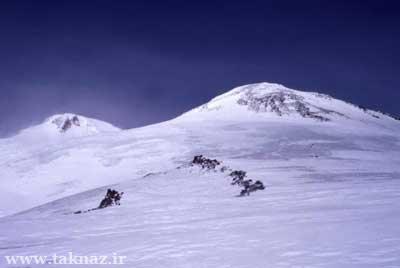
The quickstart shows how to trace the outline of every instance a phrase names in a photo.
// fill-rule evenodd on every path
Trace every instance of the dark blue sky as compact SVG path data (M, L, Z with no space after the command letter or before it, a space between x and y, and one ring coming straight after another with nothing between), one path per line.
M394 2L388 1L230 1L195 2L189 1L56 1L15 1L0 5L0 133L6 134L39 121L54 113L73 112L105 120L124 128L140 126L172 118L187 110L205 102L214 96L238 85L264 81L281 83L292 88L324 92L345 100L398 115L400 111L398 86L400 82L400 9Z

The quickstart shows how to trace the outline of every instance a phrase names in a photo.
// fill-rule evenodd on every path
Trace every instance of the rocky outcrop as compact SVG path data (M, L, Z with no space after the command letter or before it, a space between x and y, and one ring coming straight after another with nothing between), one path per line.
M120 201L124 193L125 192L119 192L113 189L108 189L105 196L100 203L98 207L82 211L82 210L75 211L74 214L78 214L85 213L96 210L101 209L103 209L112 206L118 206L120 205Z
M202 155L197 155L199 156L195 156L191 164L194 165L198 165L202 167L204 169L214 169L219 165L221 164L218 160L214 159L209 159L205 157Z
M252 192L266 189L262 182L258 180L253 183L252 179L245 179L247 175L247 172L242 170L233 170L227 166L223 166L217 170L217 166L221 165L223 163L215 159L211 159L207 158L202 155L196 155L189 165L194 166L198 166L203 169L215 171L219 171L224 174L227 171L231 171L229 175L232 179L231 185L236 185L243 188L240 192L239 196L248 196Z
M331 121L326 115L334 114L344 116L344 115L334 111L321 108L307 102L304 97L291 92L282 90L280 91L269 93L262 96L257 96L251 91L247 91L243 96L238 99L237 103L248 107L248 109L257 112L270 112L274 113L279 116L295 114L300 115L301 117L314 119L320 121ZM325 95L321 95L321 99L322 97L327 98Z
M65 132L69 130L72 126L77 126L79 127L81 125L78 116L74 115L76 116L68 117L63 117L57 118L52 121L52 123L56 125L60 131L61 132Z

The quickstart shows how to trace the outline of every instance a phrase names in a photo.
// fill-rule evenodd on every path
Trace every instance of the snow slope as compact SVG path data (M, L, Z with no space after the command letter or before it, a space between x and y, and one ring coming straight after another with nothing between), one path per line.
M325 95L292 90L276 84L261 83L237 88L212 100L208 103L168 122L137 129L106 132L81 137L57 138L57 142L47 142L27 145L20 142L17 137L1 141L0 168L9 175L2 177L2 196L22 195L28 203L17 206L13 200L22 200L17 197L2 207L6 214L64 197L17 215L0 218L0 255L38 254L42 255L61 254L71 251L77 254L107 254L117 253L128 256L125 267L400 267L399 203L400 165L400 122L381 113L363 109ZM262 180L268 188L244 198L236 198L239 188L230 185L230 178L220 172L206 172L197 168L184 166L197 154L217 158L233 168L246 170L251 178ZM77 215L70 213L97 206L109 185L125 193L121 206Z
M219 172L205 172L195 168L176 169L116 185L116 189L125 191L121 206L75 215L72 211L96 207L105 192L103 188L62 199L12 217L7 217L0 220L2 235L0 246L3 255L32 255L51 256L55 253L60 256L72 252L76 255L102 255L111 256L115 253L127 257L124 265L111 265L106 267L305 267L398 267L400 259L399 202L399 180L387 174L373 172L353 173L349 170L347 174L332 172L313 176L297 167L287 173L286 168L257 163L255 166L244 160L241 164L248 170L253 178L263 178L267 183L267 190L255 193L248 197L236 198L239 188L230 185L230 179ZM50 264L44 267L58 267Z
M149 127L130 131L123 131L103 122L79 117L85 123L80 126L75 126L65 132L61 131L53 122L53 116L42 124L25 130L15 137L0 140L0 167L2 171L0 185L0 196L7 196L0 207L1 214L5 215L86 190L140 176L153 169L157 170L171 167L170 163L164 160L173 158L177 152L185 152L184 145L179 144L173 137L179 134L178 130L172 128L164 127L161 136L156 132L162 128ZM154 162L158 162L157 167L151 166Z

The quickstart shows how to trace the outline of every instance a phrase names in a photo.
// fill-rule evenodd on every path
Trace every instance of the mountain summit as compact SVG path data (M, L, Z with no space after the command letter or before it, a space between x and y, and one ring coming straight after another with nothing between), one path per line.
M311 92L306 92L290 89L280 84L268 83L263 83L251 84L238 87L231 90L226 93L216 97L207 103L183 115L183 118L208 118L221 119L244 120L264 118L272 119L276 118L297 120L300 118L322 122L335 121L344 119L352 119L360 121L374 121L383 117L388 119L389 117L381 113L366 109L334 98L328 95Z
M62 114L58 114L48 117L43 123L25 129L20 132L17 137L29 139L29 140L36 139L43 141L50 141L55 139L71 137L84 137L104 133L119 131L120 129L106 122L71 113L66 113Z
M118 131L118 128L108 123L95 119L89 118L82 116L74 114L68 113L63 114L58 114L50 117L46 119L45 124L53 128L55 127L60 133L66 133L74 131L83 134L89 135L103 132L107 132Z

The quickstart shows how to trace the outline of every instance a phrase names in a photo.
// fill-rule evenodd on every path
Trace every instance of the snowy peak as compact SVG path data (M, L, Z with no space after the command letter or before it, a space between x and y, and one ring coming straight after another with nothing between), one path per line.
M333 121L350 119L363 120L376 120L382 117L389 118L381 113L372 111L334 98L324 94L294 90L279 84L269 83L256 83L235 88L213 99L209 102L183 115L182 119L205 118L236 120L244 119L246 120L266 118L295 119L297 120L302 118L319 122Z
M104 133L119 131L120 129L108 123L98 120L71 113L66 113L64 114L60 114L54 115L48 118L41 124L22 130L18 136L19 136L25 139L37 139L43 141L51 140L55 139L71 137L82 137L89 136L97 134Z
M64 114L60 114L54 115L45 120L43 125L50 129L55 130L60 133L65 134L71 133L83 135L91 135L104 132L111 132L120 130L120 129L108 123L98 120L90 118L85 117L77 114L66 113Z
M64 133L65 132L66 132L73 127L80 127L81 125L81 121L77 115L73 115L63 114L65 115L60 115L54 116L49 120L52 124L56 125L60 132Z

